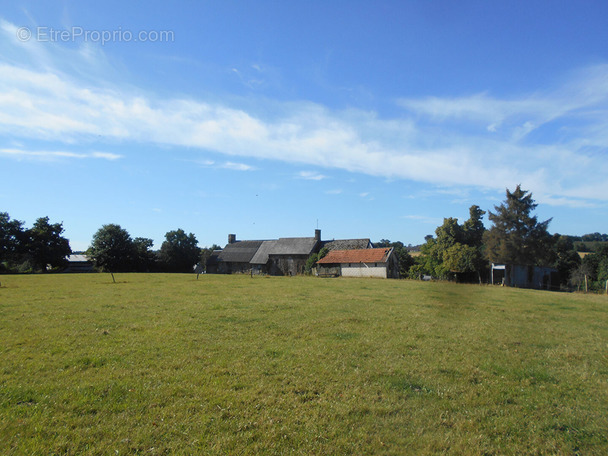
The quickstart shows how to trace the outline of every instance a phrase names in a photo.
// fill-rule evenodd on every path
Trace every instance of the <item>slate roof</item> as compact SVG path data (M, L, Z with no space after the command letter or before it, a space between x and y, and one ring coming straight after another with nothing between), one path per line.
M366 249L371 245L370 239L345 239L341 240L323 241L322 248L327 248L331 251L332 250L347 250L362 249Z
M354 263L378 263L387 262L392 249L390 246L385 248L362 249L350 250L332 250L323 258L316 263L320 264L331 264Z
M274 247L277 242L276 240L271 240L267 241L264 241L259 248L251 260L251 264L258 264L263 265L267 263L269 258L269 255L272 251Z
M271 254L300 255L309 255L313 250L317 242L317 240L313 237L306 237L302 238L279 238L273 248Z
M310 255L314 249L317 242L314 237L307 237L305 238L279 238L278 240L264 241L256 253L251 260L251 264L267 264L270 255Z
M227 244L218 256L218 261L240 263L249 263L257 251L264 241L259 240L255 241L237 241L231 244Z

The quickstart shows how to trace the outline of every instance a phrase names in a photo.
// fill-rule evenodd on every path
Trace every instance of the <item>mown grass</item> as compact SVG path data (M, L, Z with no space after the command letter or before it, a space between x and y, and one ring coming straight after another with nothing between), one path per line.
M239 276L148 275L119 275L115 285L107 275L3 276L0 291L0 454L608 454L608 300L605 296L565 294L490 287L368 279L267 278Z

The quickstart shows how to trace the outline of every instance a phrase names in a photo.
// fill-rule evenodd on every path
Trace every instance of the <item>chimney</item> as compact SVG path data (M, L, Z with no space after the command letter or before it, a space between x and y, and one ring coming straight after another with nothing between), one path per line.
M236 242L236 234L229 234L228 237L228 244L232 244Z
M315 232L315 236L314 236L316 241L320 241L321 239L321 231L320 229L316 229Z

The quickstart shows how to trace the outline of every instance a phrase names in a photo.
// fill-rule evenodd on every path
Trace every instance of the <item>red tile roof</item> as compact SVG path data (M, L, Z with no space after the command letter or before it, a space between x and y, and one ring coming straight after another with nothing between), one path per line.
M323 258L316 263L320 264L356 263L377 263L386 262L389 254L392 248L376 248L372 249L342 250L335 250L331 251Z

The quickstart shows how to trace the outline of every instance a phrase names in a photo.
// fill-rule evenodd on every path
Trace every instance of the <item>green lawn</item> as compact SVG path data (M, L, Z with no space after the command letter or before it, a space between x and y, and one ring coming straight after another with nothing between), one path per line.
M555 293L493 287L369 279L266 278L258 277L131 274L116 275L116 285L107 274L73 275L0 276L0 454L439 454L608 454L608 296Z

